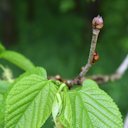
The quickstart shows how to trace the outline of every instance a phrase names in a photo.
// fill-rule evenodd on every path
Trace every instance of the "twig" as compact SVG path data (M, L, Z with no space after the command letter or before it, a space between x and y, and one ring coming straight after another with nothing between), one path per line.
M58 75L54 77L49 77L49 79L59 80L60 81L66 83L69 88L73 86L74 84L81 85L83 81L87 78L90 78L96 81L96 82L102 84L100 83L105 83L109 81L112 81L120 79L128 68L128 54L126 57L119 67L118 68L114 74L110 75L94 75L89 77L85 76L89 70L92 66L97 60L99 58L96 52L95 51L98 37L99 33L103 26L103 21L102 17L98 16L94 18L92 22L92 37L90 50L88 60L86 65L84 66L79 74L75 79L71 80L65 80L61 78L62 77Z
M97 41L99 33L103 26L103 21L102 17L100 17L99 15L93 19L92 22L92 37L90 50L88 59L87 63L82 69L82 70L77 77L73 80L66 81L68 82L66 83L70 86L74 85L75 84L80 84L83 79L83 77L84 77L95 62L96 61L94 57L95 57L95 53Z
M92 64L93 60L93 58L95 51L98 37L100 30L98 29L93 29L93 32L91 44L90 51L87 64L83 67L81 72L80 73L78 77L80 77L80 78L86 75L86 74L92 66L93 62Z
M69 80L65 80L60 77L62 76L56 75L55 77L51 77L48 79L52 79L60 81L66 83L69 88L73 86L73 84L78 84L76 85L82 84L85 79L89 78L95 81L99 84L108 83L106 82L118 80L122 78L122 77L128 69L128 55L127 55L116 71L116 72L110 75L95 75L91 76L81 77L81 79L77 80L79 79Z
M92 22L92 37L90 50L88 59L87 64L83 67L81 72L80 73L78 77L80 77L80 78L86 75L86 74L89 70L94 62L93 63L94 55L95 51L98 37L99 33L103 26L103 21L102 17L100 17L99 15L93 19Z
M96 81L97 83L102 84L110 81L114 81L119 79L122 78L122 77L128 68L128 55L127 55L116 71L114 74L108 75L95 75L88 78L90 78Z
M128 114L127 114L124 121L124 128L128 128Z
M119 74L121 78L125 72L128 68L128 53L124 60L119 67L116 72L116 74Z

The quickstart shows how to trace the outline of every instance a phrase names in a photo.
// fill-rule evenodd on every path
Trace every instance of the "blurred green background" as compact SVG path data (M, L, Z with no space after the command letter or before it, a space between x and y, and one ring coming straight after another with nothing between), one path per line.
M79 73L80 69L87 61L90 44L91 36L91 21L93 17L99 14L103 17L104 21L104 27L100 34L99 40L98 41L97 50L100 56L100 60L90 69L89 75L100 74L110 74L114 72L120 64L125 57L128 52L128 0L75 0L0 0L0 41L9 49L17 51L23 54L32 60L35 64L39 66L43 66L47 71L49 75L54 75L59 74L65 78L73 78ZM119 107L124 118L128 110L128 70L122 79L114 82L110 82L106 84L99 86L103 89L112 97ZM13 69L15 77L21 73L22 71L6 62L0 60L0 63L3 63Z

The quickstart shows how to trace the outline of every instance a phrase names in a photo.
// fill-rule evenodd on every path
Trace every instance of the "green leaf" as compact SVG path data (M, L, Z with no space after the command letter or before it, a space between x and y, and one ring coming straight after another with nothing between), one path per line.
M4 81L1 80L0 83L0 128L3 128L4 120L4 110L5 106L4 105L4 99L5 101L4 96L5 95L8 89L10 84L8 82ZM46 79L45 80L47 79L47 75L45 69L41 67L35 67L37 68L33 68L33 69L28 71L23 74L18 78L15 80L14 84L20 80L24 77L26 77L30 75L34 74L38 75L42 77L42 79Z
M6 99L5 112L5 127L8 128L40 128L45 122L50 115L51 114L52 106L57 89L56 85L51 81L47 80L45 80L40 76L35 74L31 74L31 75L19 79L19 81L15 82L8 94Z
M9 86L9 83L5 81L0 80L0 128L3 128L4 124L4 94L6 93Z
M19 53L11 51L6 51L8 50L1 52L0 54L0 58L4 59L14 64L20 68L26 71L29 70L33 69L35 67L31 61L24 56Z
M70 128L72 125L71 120L72 122L72 113L70 100L68 92L68 89L66 85L65 84L61 84L59 90L58 88L58 93L57 93L54 101L52 110L52 114L56 127L57 128Z
M56 123L56 119L57 115L61 112L62 106L62 101L61 97L59 93L57 93L52 107L52 115L55 123Z
M6 93L7 90L9 86L9 83L5 81L0 80L0 94L2 94Z
M4 98L3 94L0 94L0 128L3 128L4 124Z
M60 94L64 87L65 89L66 85L65 84L61 84L59 88L57 93L56 94L52 108L52 114L54 122L56 123L56 119L58 115L61 111L62 107L62 101L61 94Z
M83 84L83 86L76 89L70 91L69 94L71 102L72 114L72 120L73 128L123 128L122 119L121 120L121 115L118 108L111 98L103 91L98 87L96 83L90 80L86 80Z
M35 74L40 76L44 79L47 79L47 74L45 69L41 67L36 67L31 70L26 71L24 74L20 75L20 77L15 80L18 81L24 77L28 76L32 74Z
M63 105L62 108L61 113L58 115L57 120L56 118L58 124L60 124L65 128L71 128L72 126L72 110L70 101L69 94L68 95L67 91L63 92L62 91L61 96Z

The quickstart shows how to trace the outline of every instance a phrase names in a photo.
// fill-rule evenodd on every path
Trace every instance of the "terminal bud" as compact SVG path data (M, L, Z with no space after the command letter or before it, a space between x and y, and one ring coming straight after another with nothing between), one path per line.
M102 29L103 25L103 18L102 17L98 15L97 17L94 17L92 21L92 25L93 29L100 29L98 30Z

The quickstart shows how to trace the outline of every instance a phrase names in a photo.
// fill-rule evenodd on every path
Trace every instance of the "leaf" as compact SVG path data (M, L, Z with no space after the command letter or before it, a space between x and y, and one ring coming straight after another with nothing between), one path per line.
M9 83L5 81L0 80L0 94L2 94L6 93L7 90L9 86Z
M24 77L28 76L32 74L35 74L40 76L44 79L47 79L47 74L45 69L41 67L36 67L31 70L26 71L24 74L20 75L19 79L18 77L16 81L18 81Z
M59 113L61 113L62 105L62 101L61 94L60 94L62 90L67 86L63 83L64 84L61 84L59 88L57 93L56 94L52 107L52 113L53 119L56 125L56 119Z
M68 90L67 86L65 84L61 84L60 87L61 88L59 88L54 101L52 110L52 114L54 122L55 122L56 128L66 128L64 127L70 128L72 119L71 105L69 97Z
M26 72L25 75L35 74L40 76L45 79L47 79L47 75L46 70L42 67L37 67L33 68L33 69Z
M52 109L52 113L53 119L56 125L56 119L58 115L61 111L62 107L62 102L61 95L58 93L57 93L53 103Z
M62 109L60 115L58 115L57 120L59 124L63 125L64 128L71 128L72 126L72 110L70 101L69 94L68 95L67 91L61 93L62 101L63 104Z
M5 99L4 98L4 94L6 93L9 86L9 83L5 81L0 80L0 128L3 128L4 124L4 103Z
M0 95L0 128L3 128L4 124L4 97L1 93Z
M51 81L47 80L45 80L40 76L35 74L31 74L31 75L19 79L19 81L15 82L8 94L6 99L5 112L5 127L8 128L40 128L45 122L50 115L51 114L52 106L57 89L56 85Z
M8 50L1 52L0 54L0 58L4 59L14 64L20 68L26 71L29 70L33 69L35 67L31 61L21 54L13 51L6 51Z
M3 128L4 118L4 107L5 109L4 102L4 93L5 95L8 89L10 84L8 82L4 81L1 80L0 83L0 128ZM46 81L47 75L45 69L41 67L35 67L37 68L33 68L33 69L28 71L23 74L18 78L16 79L14 83L18 82L18 81L24 77L28 76L32 74L34 74L38 75L42 77L42 79L45 79Z
M69 94L71 102L72 114L72 118L73 128L123 128L123 126L120 112L116 105L110 97L103 91L98 87L96 83L90 80L86 80L83 84L83 86L76 89L70 91Z

